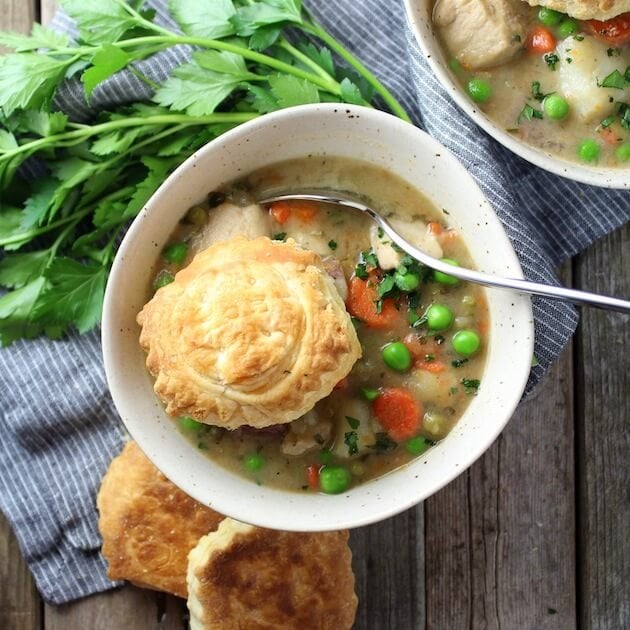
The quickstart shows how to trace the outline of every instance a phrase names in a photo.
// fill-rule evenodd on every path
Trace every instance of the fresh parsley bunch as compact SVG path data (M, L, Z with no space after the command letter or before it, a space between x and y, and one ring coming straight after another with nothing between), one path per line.
M7 290L0 299L0 346L42 334L57 338L72 326L85 333L99 322L105 285L120 234L166 177L180 163L203 144L236 125L280 108L326 101L369 105L376 94L399 117L409 120L405 111L373 74L311 18L299 0L171 0L170 11L181 31L170 30L154 22L155 12L142 0L62 0L63 9L76 21L79 33L78 41L35 23L30 36L14 33L0 34L0 44L16 51L0 58L0 286ZM90 124L75 122L51 106L57 90L67 78L79 76L88 102L95 87L124 68L132 72L153 88L152 102L134 103L98 115ZM160 84L143 75L133 64L179 43L194 46L191 59ZM43 162L45 173L27 183L23 177L23 165L31 157ZM291 40L285 35L290 26Z

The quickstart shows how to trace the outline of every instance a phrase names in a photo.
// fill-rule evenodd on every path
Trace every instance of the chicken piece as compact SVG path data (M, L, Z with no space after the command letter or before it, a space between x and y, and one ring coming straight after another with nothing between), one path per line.
M202 230L193 237L192 247L196 251L201 251L206 249L214 243L228 240L239 235L252 239L262 236L271 236L271 225L268 213L263 210L258 204L252 204L242 207L226 202L210 210L208 219Z
M328 440L332 432L332 423L330 419L323 417L315 410L311 410L301 417L290 423L289 430L282 443L281 449L284 454L291 455L300 455L316 448L321 448L321 445Z
M325 270L331 277L343 301L346 302L348 297L348 286L343 269L339 261L335 257L330 256L323 258L322 262Z
M441 35L448 49L465 68L473 70L487 68L503 64L513 59L522 49L522 43L525 39L526 20L522 3L511 0L438 0L435 5L433 13L433 22L438 26Z
M389 222L396 231L413 245L435 258L441 258L443 254L442 248L434 235L429 232L425 223L418 221L411 222L400 219L390 219ZM379 236L380 232L376 226L371 226L370 231L370 240L371 246L376 255L380 267L384 270L396 269L400 264L404 254L393 248L389 237L385 234Z
M599 87L602 81L617 69L623 76L629 62L628 54L617 56L608 54L609 45L591 36L580 35L579 38L569 37L558 44L557 53L560 59L558 74L560 85L560 93L566 98L574 115L584 122L597 122L614 112L614 101L627 102L630 98L630 88L620 89ZM571 59L570 64L566 59Z

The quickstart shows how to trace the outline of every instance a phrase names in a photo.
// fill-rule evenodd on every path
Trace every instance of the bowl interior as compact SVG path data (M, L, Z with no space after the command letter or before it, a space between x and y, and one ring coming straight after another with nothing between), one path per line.
M610 188L630 189L630 179L627 168L605 168L581 164L564 159L520 141L493 121L470 100L449 67L431 20L432 8L436 0L404 0L409 23L419 46L431 68L446 91L461 109L489 134L511 151L535 165L555 174L583 183Z
M144 366L145 356L138 343L139 329L134 319L143 305L147 275L166 240L187 209L215 188L260 167L309 154L324 154L360 159L389 169L425 193L437 206L448 211L450 223L462 233L477 267L485 271L521 277L520 265L498 219L473 180L449 152L422 131L387 114L366 108L324 104L293 108L265 116L225 134L196 153L168 178L135 220L119 249L106 290L102 332L106 374L115 404L130 434L163 473L195 499L239 520L277 529L310 531L345 528L377 521L407 508L424 499L460 473L487 449L506 423L519 400L529 373L533 348L533 328L530 299L509 292L489 291L490 335L487 364L480 391L449 436L426 454L403 468L337 496L290 493L259 486L216 465L196 450L179 434L153 393L152 382Z

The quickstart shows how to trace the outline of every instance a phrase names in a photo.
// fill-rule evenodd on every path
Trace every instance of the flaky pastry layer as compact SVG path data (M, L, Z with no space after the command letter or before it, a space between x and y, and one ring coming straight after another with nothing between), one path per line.
M607 20L623 13L630 11L630 0L525 0L532 6L543 6L561 12L566 13L575 18L585 20L589 19L602 20Z
M246 424L259 428L292 421L302 415L331 392L335 384L347 375L361 354L361 347L350 318L332 280L325 271L318 255L300 248L290 239L285 243L262 237L251 240L237 237L213 245L195 256L189 266L177 273L173 282L157 291L137 317L141 328L140 343L147 352L146 368L156 377L154 388L171 416L189 415L199 421L232 429Z

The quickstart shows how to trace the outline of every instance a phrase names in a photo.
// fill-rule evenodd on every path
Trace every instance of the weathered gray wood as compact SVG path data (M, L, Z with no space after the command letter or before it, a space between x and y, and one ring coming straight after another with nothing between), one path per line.
M41 613L40 600L35 587L34 582L22 557L15 538L3 516L0 513L0 628L15 630L35 630L40 627ZM0 0L0 30L11 30L28 33L36 13L36 0ZM0 48L0 54L4 49Z
M22 557L16 540L5 518L0 513L0 628L10 630L36 630L40 629L41 611L40 601L35 587L34 582Z
M359 600L355 630L409 630L425 628L423 510L421 505L386 521L352 531L350 541L353 554L353 567L356 577L356 590Z
M613 630L630 627L630 547L628 540L630 521L630 379L630 320L627 316L592 309L584 310L578 336L576 360L578 478L578 557L580 564L580 622L585 630ZM630 224L599 242L578 259L575 269L575 284L582 288L618 295L630 296L630 257L627 252L630 239Z
M185 604L183 600L144 589L127 586L122 589L92 596L63 606L45 608L44 630L81 630L85 629L102 630L121 630L125 629L152 630L182 630L186 629L185 612Z
M48 24L52 19L57 8L59 4L57 0L40 0L40 20L42 24Z
M571 352L567 349L532 399L520 407L498 440L470 470L425 503L427 611L427 629L485 628L575 628L574 498L573 435Z

